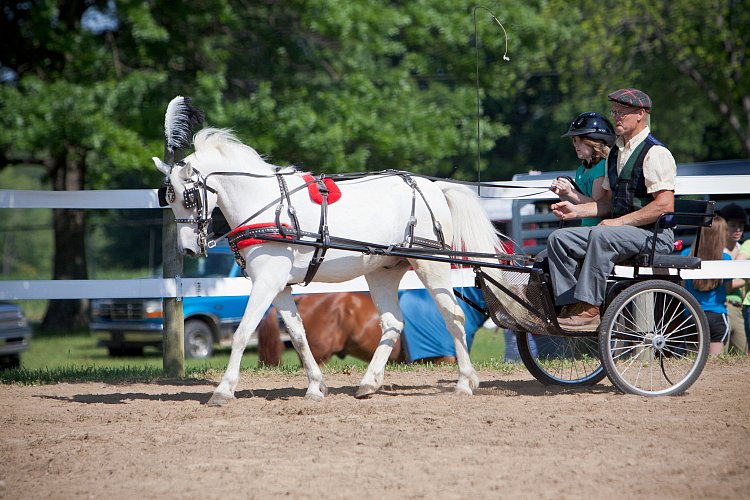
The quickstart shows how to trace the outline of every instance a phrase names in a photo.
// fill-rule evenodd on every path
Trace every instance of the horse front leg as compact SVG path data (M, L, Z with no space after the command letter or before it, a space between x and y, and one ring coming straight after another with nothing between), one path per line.
M321 401L328 394L328 390L324 382L322 373L310 349L302 321L297 311L296 305L292 296L290 287L286 287L283 291L278 294L274 302L279 314L287 328L289 334L293 345L299 356L308 378L308 387L305 398L316 401Z
M233 399L238 382L242 356L252 334L260 322L275 296L283 289L285 283L274 286L259 280L253 282L253 288L244 314L237 329L233 335L230 359L226 370L219 385L208 402L208 406L223 406Z
M405 265L392 269L382 269L366 276L371 297L380 315L380 324L382 332L381 340L358 387L355 397L360 398L368 397L378 391L383 384L385 367L393 348L402 332L404 324L398 301L398 285L406 270Z

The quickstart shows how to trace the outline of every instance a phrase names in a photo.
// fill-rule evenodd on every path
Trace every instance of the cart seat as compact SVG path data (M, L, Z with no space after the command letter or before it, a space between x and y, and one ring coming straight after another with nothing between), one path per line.
M700 269L702 260L696 256L685 256L677 254L661 254L655 252L657 228L674 228L679 226L698 227L694 244L696 249L700 241L701 227L708 227L712 225L715 209L715 201L683 199L674 200L674 211L661 214L654 225L654 235L652 247L650 252L637 255L630 264L643 267L685 269ZM628 264L628 261L621 264Z

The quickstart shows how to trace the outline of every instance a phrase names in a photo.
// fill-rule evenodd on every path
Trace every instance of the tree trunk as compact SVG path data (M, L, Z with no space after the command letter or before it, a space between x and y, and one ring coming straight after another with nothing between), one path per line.
M85 229L86 215L85 210L53 209L53 215L55 251L54 256L53 279L87 279L87 270L85 248ZM80 299L50 300L41 326L41 330L70 330L86 328L88 323L87 310L87 303ZM85 154L71 154L67 152L60 158L55 159L51 173L53 189L69 191L84 189L85 167Z

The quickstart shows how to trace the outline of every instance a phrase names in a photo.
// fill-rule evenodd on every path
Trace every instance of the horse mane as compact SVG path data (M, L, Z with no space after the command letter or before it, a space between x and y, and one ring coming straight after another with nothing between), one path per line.
M256 165L270 172L276 171L278 167L266 161L256 150L240 141L231 129L222 129L209 127L203 129L196 133L193 139L196 154L212 149L216 150L227 164L237 168L241 166ZM295 167L286 167L280 170L284 172L291 168L293 172Z

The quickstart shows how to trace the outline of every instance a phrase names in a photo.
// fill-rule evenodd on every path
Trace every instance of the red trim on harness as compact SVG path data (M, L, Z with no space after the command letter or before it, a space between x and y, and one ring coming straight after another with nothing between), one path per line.
M303 178L308 184L308 189L311 200L318 205L322 204L323 198L322 194L320 192L316 181L311 174L303 174ZM329 192L328 197L328 203L329 205L334 203L340 199L342 194L339 188L331 178L324 178L323 181Z
M250 229L267 228L276 229L277 227L275 223L259 223L244 226L240 226L231 231L227 236L229 238L246 229ZM268 241L250 237L237 241L235 246L239 249L259 244L265 243ZM281 240L284 239L293 239L294 235L288 234L283 237L280 234L269 232L268 237L276 238ZM280 224L285 228L292 229L290 225L284 223Z

